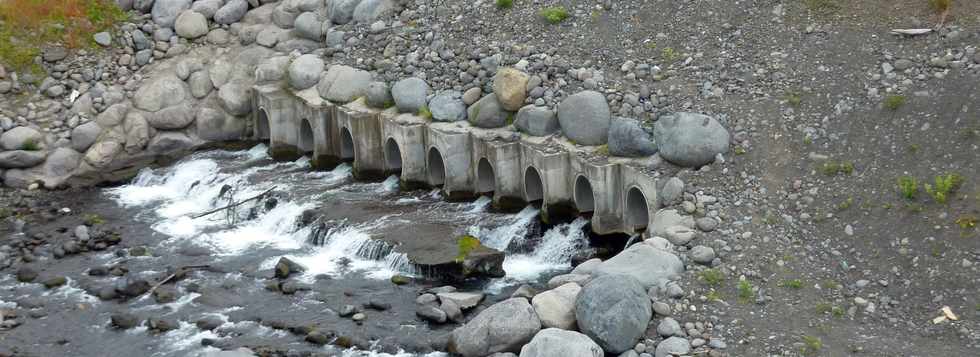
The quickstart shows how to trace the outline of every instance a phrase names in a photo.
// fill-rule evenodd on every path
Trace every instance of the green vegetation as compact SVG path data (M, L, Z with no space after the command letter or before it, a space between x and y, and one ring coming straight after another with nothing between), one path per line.
M839 174L850 175L854 172L854 164L848 161L846 162L839 162L831 160L828 160L821 165L820 170L824 175L829 176L834 176Z
M816 313L823 315L831 312L833 308L833 305L829 303L826 302L816 303L815 309Z
M801 349L801 354L809 356L818 353L823 346L820 338L813 336L805 335L801 337L804 345Z
M786 280L781 283L781 286L787 288L798 290L803 288L803 284L802 280L798 279L789 279L791 280Z
M383 109L388 109L393 107L397 104L392 100L389 100L383 103Z
M706 269L698 273L699 279L709 286L719 286L725 278L723 273L716 269Z
M841 7L837 0L804 0L805 6L812 12L817 15L824 16L833 14L839 11Z
M978 220L977 216L969 215L963 215L958 218L955 222L960 228L965 230L977 227Z
M498 9L509 9L513 7L513 0L496 0L496 5Z
M459 238L457 242L458 248L458 254L455 259L456 262L463 262L474 249L478 248L482 244L478 238L468 235L466 235Z
M787 103L791 106L795 107L799 107L801 105L802 101L802 95L800 92L794 91L790 91L785 94L785 99Z
M747 153L746 149L744 147L740 146L736 146L734 149L734 153L737 155L743 155Z
M556 24L560 23L569 17L568 11L562 6L552 6L543 8L539 11L539 15L545 19L548 22L552 24Z
M853 197L849 197L837 206L838 210L838 211L842 211L846 210L852 206L854 202L854 198Z
M835 317L836 318L843 318L846 312L845 311L842 307L838 306L834 306L831 310L831 315Z
M661 57L664 61L668 63L672 63L676 61L680 58L680 53L676 52L672 47L664 47L661 52Z
M929 0L929 4L932 9L938 13L943 13L949 11L953 0Z
M608 144L603 144L596 149L596 154L604 156L610 156L609 151Z
M811 145L812 143L812 139L809 135L805 135L803 141L804 145Z
M909 151L914 154L919 152L921 148L920 145L916 144L910 144L908 148Z
M928 184L924 185L925 189L935 201L941 204L946 204L950 195L957 190L962 183L963 177L955 173L948 173L950 174L936 176L934 180L935 186Z
M115 24L125 20L128 16L111 0L5 0L0 3L0 20L3 24L0 28L0 62L17 71L30 71L36 74L43 73L43 69L33 60L41 53L40 43L59 43L69 48L75 48L94 45L92 34L109 29Z
M645 47L652 50L656 50L657 47L657 43L653 41L650 41L645 44Z
M723 301L723 297L722 297L721 293L715 290L712 290L707 293L706 292L706 297L709 302L712 302Z
M755 293L751 284L748 280L740 280L737 286L738 296L739 300L744 303L749 302L755 297Z
M835 281L830 279L826 279L821 282L821 287L825 289L831 289L831 290L840 288L840 284L839 283Z
M899 190L903 198L910 200L914 199L919 190L918 181L913 177L907 175L898 178L898 184Z
M31 151L37 151L41 150L41 149L37 141L32 139L28 139L30 140L25 141L22 146L22 150Z
M885 99L883 103L884 108L891 111L895 111L902 107L906 102L906 97L901 95L888 95Z
M102 217L97 214L86 214L84 217L84 224L88 226L92 226L104 224L106 222L105 221Z
M14 215L14 211L7 207L0 207L0 220L10 217Z
M513 125L515 121L515 114L512 112L508 112L505 122L506 122L506 125Z
M423 118L428 121L432 121L432 114L430 110L427 106L423 105L424 106L420 107L417 113L418 116Z

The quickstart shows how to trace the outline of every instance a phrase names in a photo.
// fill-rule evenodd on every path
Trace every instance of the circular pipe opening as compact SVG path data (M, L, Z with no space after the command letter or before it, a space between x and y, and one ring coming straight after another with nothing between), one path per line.
M301 121L300 136L299 134L298 148L300 151L306 153L314 151L314 138L312 126L308 120L304 119Z
M445 164L439 151L434 147L429 150L427 157L429 183L434 186L440 186L445 184L446 173L445 172Z
M591 185L589 181L586 177L579 175L576 179L574 190L574 200L577 210L581 213L585 213L594 211L594 193Z
M626 201L626 217L628 226L637 229L641 229L646 228L649 218L649 214L646 197L637 187L633 187L628 190Z
M267 140L271 138L270 130L270 126L268 114L264 108L260 108L258 113L256 125L256 130L255 134L258 140Z
M531 202L543 200L543 183L537 170L533 167L528 167L525 172L524 179L524 187L525 199L527 202Z
M341 160L355 160L355 156L353 138L350 132L347 128L341 128Z
M478 182L477 193L490 193L495 191L495 177L493 168L486 158L481 158L478 165L477 172Z
M386 142L385 147L385 157L388 170L396 174L400 174L402 166L402 159L400 149L397 143L393 138L389 138Z

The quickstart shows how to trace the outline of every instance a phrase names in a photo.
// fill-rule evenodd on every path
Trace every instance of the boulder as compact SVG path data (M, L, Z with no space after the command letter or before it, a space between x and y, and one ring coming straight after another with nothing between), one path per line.
M446 312L436 306L430 305L420 305L416 307L416 315L421 318L428 321L435 323L441 324L446 322L448 318Z
M592 278L592 276L588 274L563 274L552 277L547 283L548 289L554 289L559 287L568 283L573 283L577 284L581 286L587 284Z
M213 15L213 20L217 23L226 25L235 23L243 18L248 10L248 3L244 0L229 0Z
M554 111L544 106L528 105L521 108L516 114L515 127L520 131L529 135L536 136L545 136L550 135L560 130L559 121Z
M145 148L149 140L149 132L150 127L147 120L138 112L132 111L127 114L123 124L123 128L125 135L125 144L124 148L127 153L135 154Z
M294 23L294 27L298 35L301 37L317 41L321 41L323 37L323 22L320 20L315 12L305 12L296 17Z
M681 198L685 187L684 182L679 178L675 176L667 180L662 188L658 197L662 205L667 206L674 204L677 200Z
M352 20L354 12L357 6L362 0L334 0L329 3L330 8L329 10L332 22L341 25L346 24Z
M485 96L468 108L468 120L474 126L481 128L499 128L508 125L508 120L513 114L506 112L498 101L495 92Z
M583 262L576 266L569 274L592 274L597 266L603 262L600 258L593 258Z
M176 18L174 28L177 35L184 38L193 39L206 35L208 32L208 19L203 15L191 10L185 10Z
M208 73L202 71L198 71L191 74L188 79L188 84L190 88L190 92L193 97L199 99L206 97L213 89L213 84Z
M285 76L290 63L290 58L287 56L277 56L266 59L256 67L255 74L255 78L258 83L276 82L282 80Z
M69 148L57 148L49 155L43 166L44 175L49 178L59 180L67 178L79 165L83 156L78 152ZM78 232L76 228L76 236L81 236Z
M292 28L294 24L296 17L298 17L299 13L298 9L287 9L288 2L284 0L279 6L275 7L271 14L271 21L277 26L284 29Z
M354 9L352 17L353 21L366 24L374 22L382 14L393 9L395 4L393 0L362 0Z
M556 328L546 328L537 333L529 343L521 348L520 357L602 357L605 355L601 347L585 335L574 331L567 331Z
M335 65L330 67L317 85L317 91L322 98L339 103L347 103L367 94L368 88L372 80L372 75L370 72L343 65Z
M37 130L33 128L24 126L19 126L3 132L0 136L0 147L4 150L16 150L29 149L33 150L38 149L44 144L43 135Z
M130 313L124 312L118 312L120 313L115 313L110 316L110 323L112 327L120 329L129 329L135 327L140 324L141 318L138 317Z
M246 126L246 121L229 115L219 108L213 108L206 106L202 106L197 112L195 121L198 137L206 141L230 141L239 139L243 137Z
M223 108L230 114L234 116L242 116L251 112L251 87L243 82L236 81L223 85L218 92L218 97Z
M714 118L702 114L681 112L660 117L654 125L654 137L659 148L660 154L666 160L677 165L687 167L696 167L705 165L714 161L717 154L728 152L730 141L729 132Z
M544 328L557 328L567 330L577 330L577 326L575 318L575 301L582 287L575 283L568 283L557 288L537 294L532 298L532 304Z
M294 88L300 90L307 89L314 86L319 82L324 65L323 61L315 55L307 54L299 57L290 64L288 71L289 84Z
M680 212L675 209L660 209L654 216L652 220L652 236L656 236L665 237L669 236L668 228L676 226L680 226L692 229L696 226L693 217L680 214Z
M475 307L484 299L485 295L479 292L440 292L435 295L442 301L446 301L448 300L452 301L463 310L468 310Z
M680 274L684 271L684 266L680 259L672 253L646 244L635 244L613 257L597 265L591 274L598 277L609 275L628 275L640 282L645 289L662 284L672 276Z
M156 129L167 130L175 130L185 128L193 122L194 118L194 110L190 104L181 104L165 108L157 112L149 114L147 121L149 125Z
M275 277L280 279L284 279L288 278L291 274L297 274L306 271L306 268L300 264L295 262L290 259L286 257L281 257L277 263L274 270Z
M99 141L92 145L85 153L84 160L93 167L98 169L107 167L118 154L122 151L123 147L119 142L112 140L108 140L106 141Z
M641 127L639 121L628 118L616 117L611 120L609 129L608 146L609 153L614 156L629 157L644 157L652 155L657 152L657 146L651 139L650 134Z
M655 357L666 357L686 355L690 354L690 344L687 339L679 337L670 337L658 344L655 350Z
M224 0L196 0L191 6L191 10L201 14L207 19L212 19L214 16L224 3Z
M526 89L529 78L527 74L516 69L512 68L500 68L497 72L493 82L493 88L498 100L503 108L508 111L518 111L523 105L526 98Z
M447 122L466 120L466 107L461 98L462 94L457 91L441 91L435 95L429 103L428 107L432 115L432 121Z
M155 112L161 109L182 103L190 97L187 89L185 83L173 74L159 74L143 84L136 92L133 97L133 105L137 108L146 111Z
M425 81L419 78L411 77L399 81L394 84L391 90L394 101L397 107L400 112L417 113L420 108L427 105L427 97L431 89Z
M386 108L394 106L394 101L391 95L391 92L386 83L382 82L373 82L368 85L366 96L367 104L372 107L379 108Z
M594 91L582 91L568 97L558 105L558 117L561 128L566 137L578 144L585 145L601 145L607 142L610 123L610 109L603 95Z
M716 254L713 248L705 246L699 245L692 248L689 253L689 257L695 262L699 264L706 265L710 266L715 258L716 258Z
M616 354L631 350L644 334L652 314L650 300L641 282L628 275L611 274L598 277L582 288L575 305L575 314L580 330L595 341L607 352Z
M158 26L172 28L174 25L176 18L185 10L189 9L192 2L192 0L157 0L153 2L151 14L152 15L152 19Z
M95 121L91 121L84 124L79 125L72 130L71 137L71 146L75 151L83 152L89 148L96 140L103 130Z
M36 166L44 161L48 152L36 150L35 151L19 150L12 150L10 151L0 151L0 169L23 168L28 168Z
M457 353L465 357L480 357L499 352L517 352L524 344L528 343L541 328L541 324L531 305L523 298L512 298L498 303L481 312L466 324L455 329L450 336L448 347L449 352Z
M154 4L154 0L133 0L133 9L141 13L150 13L151 10Z
M172 131L170 132L160 132L154 137L150 141L147 147L147 151L154 155L171 154L193 148L194 143L185 133Z
M193 57L187 57L177 62L175 69L175 73L179 79L186 81L192 73L203 70L204 66L202 62L199 58Z

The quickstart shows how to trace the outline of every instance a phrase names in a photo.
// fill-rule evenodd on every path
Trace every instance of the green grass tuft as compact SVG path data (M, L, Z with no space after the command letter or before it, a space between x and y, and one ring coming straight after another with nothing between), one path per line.
M906 97L901 95L890 95L885 98L883 104L884 108L892 111L896 111L900 108L906 104Z
M787 280L782 282L781 286L787 288L798 290L803 288L803 284L802 280L798 279L790 279L792 280Z
M603 144L596 149L596 154L604 156L609 156L610 154L608 146L608 144Z
M750 302L755 296L755 293L751 284L748 280L740 280L737 286L738 296L739 300L744 303Z
M496 0L496 5L498 9L509 9L513 7L513 0Z
M839 162L831 160L828 160L821 165L820 169L823 174L827 176L834 176L839 174L850 175L854 172L854 164L848 161L844 162Z
M941 204L946 204L950 195L960 187L963 181L963 177L955 173L948 173L950 174L936 176L934 180L935 186L928 184L924 185L925 189L935 201Z
M433 116L430 110L427 106L424 106L420 107L417 113L417 115L423 118L428 121L431 121Z
M938 13L942 13L947 11L951 8L952 0L929 0L929 4L932 9Z
M562 6L552 6L543 8L539 11L539 15L543 18L548 22L552 24L556 24L560 23L569 17L569 14L566 8Z
M899 191L903 197L909 200L914 199L919 189L918 181L913 177L907 175L898 178L897 182L898 182Z
M817 15L824 16L831 15L836 13L841 10L841 6L838 2L838 0L804 0L804 3L808 10L812 12Z
M723 273L716 269L706 269L698 273L699 279L709 286L719 286L723 282L725 278Z
M457 242L458 248L458 254L455 258L456 262L463 262L474 249L478 248L482 244L478 238L468 235L466 235L459 238Z
M817 354L822 348L823 346L821 339L817 337L805 335L801 337L804 345L801 349L801 353L804 355L809 356Z
M40 145L39 144L36 140L30 139L26 141L22 144L21 150L32 151L40 151L41 149Z
M787 103L791 106L795 107L799 107L801 104L803 99L801 93L796 91L790 91L785 94L785 99Z

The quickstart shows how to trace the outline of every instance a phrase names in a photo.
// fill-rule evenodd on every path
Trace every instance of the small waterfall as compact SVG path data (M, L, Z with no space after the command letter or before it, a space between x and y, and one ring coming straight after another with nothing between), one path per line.
M532 206L527 206L510 220L508 223L495 228L489 229L479 226L473 226L468 229L468 234L479 238L482 244L488 247L503 251L510 251L511 247L515 246L520 246L526 243L527 235L532 223L536 222L538 215L540 211Z
M390 175L386 180L382 182L380 188L377 190L381 193L389 193L398 192L400 180L399 177L395 175Z
M468 208L465 213L473 214L486 212L487 208L492 202L492 198L487 196L480 196L477 200L473 202L468 204Z

